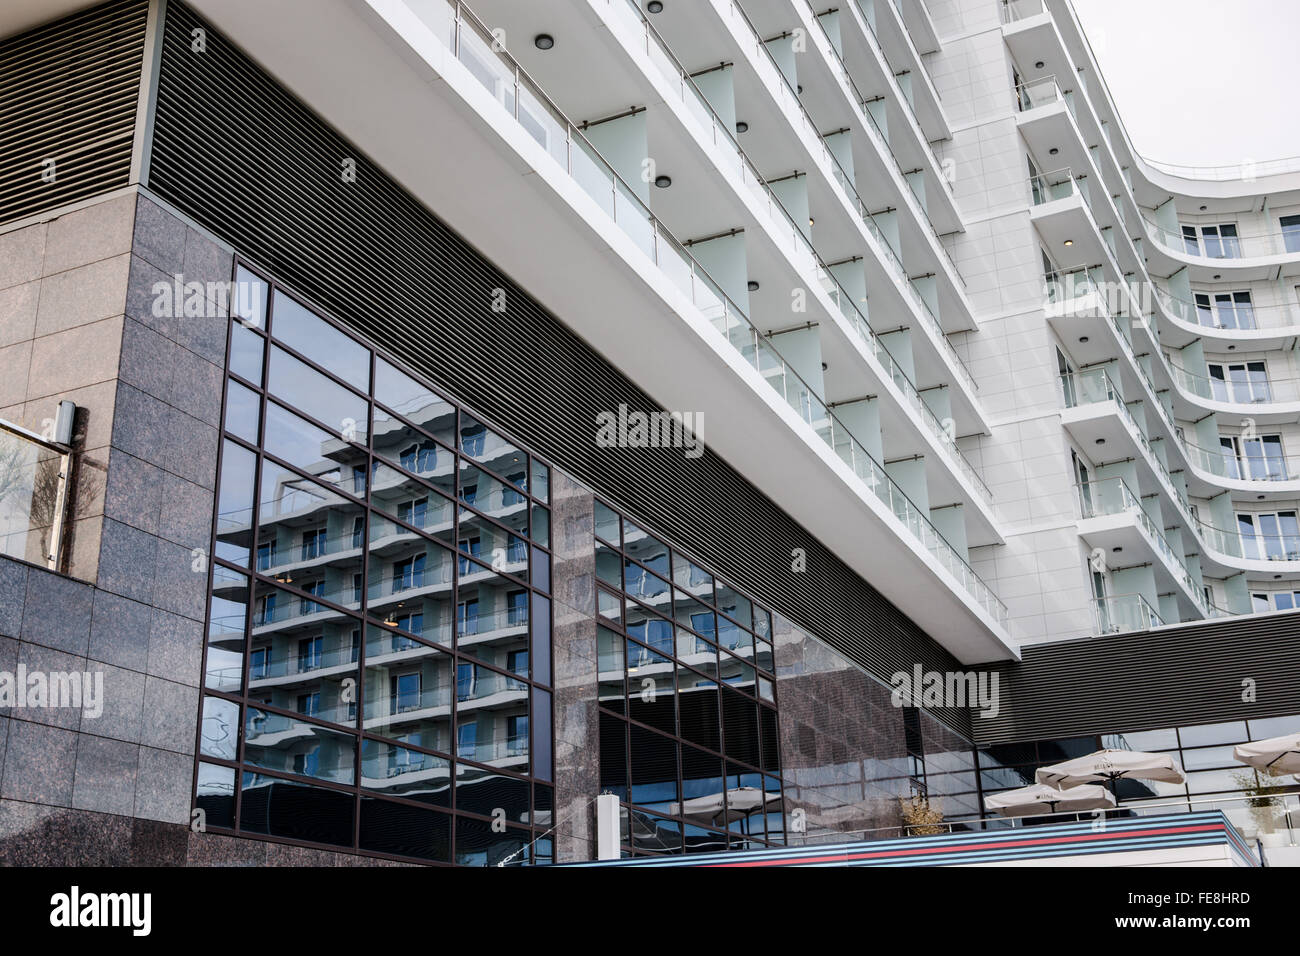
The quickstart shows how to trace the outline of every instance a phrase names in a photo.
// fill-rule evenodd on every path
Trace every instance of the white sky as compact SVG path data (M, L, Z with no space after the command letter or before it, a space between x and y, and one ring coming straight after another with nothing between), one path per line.
M1225 165L1300 155L1300 104L1297 97L1297 72L1300 67L1300 0L1072 0L1135 148L1147 158L1184 165Z

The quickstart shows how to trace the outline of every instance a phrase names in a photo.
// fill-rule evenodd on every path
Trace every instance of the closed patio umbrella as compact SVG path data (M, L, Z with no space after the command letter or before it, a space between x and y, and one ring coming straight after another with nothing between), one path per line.
M767 804L776 803L781 800L780 794L768 793L750 786L744 786L726 790L726 807L724 812L723 794L717 793L670 804L670 813L679 814L684 817L718 824L740 820L764 808Z
M1233 754L1235 759L1256 769L1272 775L1300 774L1300 733L1293 733L1274 738L1242 744L1234 748Z
M1043 784L1036 784L989 796L985 800L985 810L995 811L1006 817L1029 816L1046 813L1069 812L1115 808L1116 802L1115 797L1101 786L1091 785L1081 785L1063 791Z
M1037 782L1066 789L1092 783L1109 783L1118 801L1117 782L1120 778L1148 780L1171 783L1183 783L1186 777L1170 755L1110 749L1104 749L1088 755L1038 769L1035 776Z

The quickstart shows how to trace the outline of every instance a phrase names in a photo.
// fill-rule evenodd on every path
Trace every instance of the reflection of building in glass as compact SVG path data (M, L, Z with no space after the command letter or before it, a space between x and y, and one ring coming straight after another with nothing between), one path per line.
M550 701L548 468L486 426L277 289L266 313L231 322L226 438L223 448L201 757L199 803L231 829L433 860L490 862L517 852L512 863L549 858ZM433 837L409 846L394 842L413 822ZM244 282L262 281L241 269Z

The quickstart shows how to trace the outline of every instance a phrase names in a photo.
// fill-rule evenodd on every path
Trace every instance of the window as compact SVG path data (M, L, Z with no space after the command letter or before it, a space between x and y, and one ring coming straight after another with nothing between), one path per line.
M460 539L460 551L477 558L481 555L481 538L477 537ZM458 558L458 567L460 575L466 575L479 570L478 566L473 564L466 558L462 556Z
M480 424L462 429L461 436L461 446L465 454L474 457L480 457L483 453L485 442L486 428Z
M364 537L364 519L361 515L354 518L353 525L351 547L357 549L362 548Z
M1211 396L1215 401L1249 404L1271 401L1271 392L1264 361L1231 364L1207 363L1211 387Z
M318 775L319 769L319 749L315 748L307 753L295 754L293 762L294 772L301 775L312 776Z
M353 486L352 490L355 495L364 496L366 492L366 468L362 465L353 465Z
M317 716L319 709L319 692L312 692L298 695L296 705L296 709L299 714L306 716Z
M276 593L270 593L262 596L259 600L259 606L256 623L258 625L262 625L274 622L275 619Z
M394 563L392 592L396 593L413 588L422 587L424 583L423 577L426 557L423 553L408 559Z
M360 604L362 600L363 582L363 575L359 572L353 574L353 603Z
M464 701L470 699L474 693L476 682L476 666L468 663L458 663L457 668L457 701Z
M1279 218L1285 251L1290 252L1300 251L1300 215L1289 215Z
M301 615L308 615L317 613L323 610L320 604L305 598L300 598L299 605L299 610ZM304 584L303 589L313 596L324 596L325 581L321 580L308 584Z
M1254 438L1246 439L1235 436L1221 436L1220 440L1225 466L1225 477L1236 479L1263 480L1275 481L1289 479L1281 435L1262 435Z
M421 701L421 675L418 671L391 676L391 685L392 713L397 714L419 708Z
M424 496L407 502L399 503L397 510L398 519L417 528L425 528L426 524L428 497Z
M524 541L517 537L511 536L507 551L507 559L509 563L514 564L521 563L526 560L526 546Z
M529 652L525 649L520 649L509 652L507 659L508 669L513 673L525 678L528 676L529 662Z
M1259 560L1300 560L1300 522L1295 511L1281 511L1274 513L1238 513L1237 518L1244 557Z
M395 617L393 623L396 627L414 634L422 634L423 626L423 613L412 613ZM401 651L413 649L423 646L415 640L397 635L392 637L392 646L395 651Z
M258 545L257 552L257 571L266 571L276 563L276 545L274 540Z
M319 636L311 638L303 639L298 642L298 672L303 673L321 667L323 638Z
M1256 329L1256 323L1250 291L1211 293L1200 292L1194 293L1198 321L1200 325L1212 328L1227 329Z
M326 553L327 529L316 529L302 533L301 560L313 559Z
M267 676L269 656L269 648L258 648L253 650L250 656L250 679L259 679Z
M458 603L458 633L464 635L478 634L479 612L479 601L475 599Z
M437 464L437 445L431 441L425 441L420 443L409 446L400 453L400 464L406 470L418 473L424 473L434 470Z
M527 715L516 715L508 718L508 751L511 756L527 752L529 733L529 719Z
M474 720L460 722L457 728L457 756L466 759L474 759L476 749L476 724Z
M528 597L527 592L520 590L510 592L507 596L508 606L508 624L513 625L526 624L528 620Z
M466 503L472 505L476 504L477 492L477 484L471 484L462 486L461 494L462 500Z
M1207 225L1181 225L1186 250L1188 254L1210 258L1240 258L1240 249L1236 223Z
M515 487L508 486L503 490L502 501L503 506L510 506L523 502L524 498L519 489L524 486L526 477L523 472L519 472L506 477Z

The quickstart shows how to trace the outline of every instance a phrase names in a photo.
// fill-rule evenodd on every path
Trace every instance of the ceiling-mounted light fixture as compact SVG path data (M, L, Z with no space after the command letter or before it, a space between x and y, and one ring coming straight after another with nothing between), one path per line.
M1105 438L1098 438L1094 441L1096 445L1103 445L1107 442Z
M1082 344L1086 343L1090 340L1088 336L1081 336L1078 341Z
M1074 242L1071 238L1064 241L1064 245L1067 247L1073 246Z
M533 43L538 49L543 51L552 49L555 44L554 38L548 34L543 33L535 36Z
M657 14L662 12L664 5L660 0L651 0L647 5L647 11L653 14Z
M746 121L737 121L735 128L737 133L744 133L748 131L749 126Z
M749 292L754 292L758 291L760 287L760 283L755 280L749 280L747 284L747 288Z
M1041 61L1036 61L1035 66L1036 69L1040 69L1044 68L1045 62L1040 60Z
M671 186L672 182L671 176L663 175L657 175L654 181L654 185L659 188L667 188Z
M1059 148L1054 147L1049 150L1050 155L1054 156L1059 154Z

